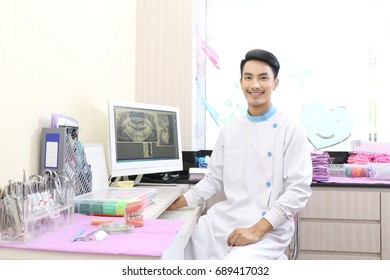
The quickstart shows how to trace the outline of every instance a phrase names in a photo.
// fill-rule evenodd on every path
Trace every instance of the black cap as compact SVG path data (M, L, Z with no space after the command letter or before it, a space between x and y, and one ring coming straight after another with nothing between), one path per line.
M241 61L240 67L241 73L242 75L243 68L246 62L252 60L258 60L262 61L266 63L272 68L274 75L275 79L278 75L279 69L280 69L280 65L278 59L271 53L265 50L259 49L254 49L246 53L245 57L246 58Z

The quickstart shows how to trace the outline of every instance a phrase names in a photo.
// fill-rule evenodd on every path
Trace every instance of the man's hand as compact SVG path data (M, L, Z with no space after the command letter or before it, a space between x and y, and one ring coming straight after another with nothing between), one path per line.
M175 200L167 209L168 210L172 211L177 209L183 207L187 206L187 202L184 197L185 196L181 196Z
M263 217L261 220L251 227L247 228L237 228L232 231L227 240L228 247L229 246L244 246L250 244L256 243L257 242L267 233L273 229L272 225L265 219Z
M227 242L229 247L230 246L243 246L254 243L258 242L260 240L260 236L258 236L256 232L251 227L249 228L238 228L234 229L232 233L229 236Z

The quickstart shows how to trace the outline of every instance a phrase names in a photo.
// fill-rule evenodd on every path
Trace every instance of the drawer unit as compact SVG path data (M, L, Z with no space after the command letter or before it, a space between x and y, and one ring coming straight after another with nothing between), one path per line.
M332 191L314 190L306 208L301 211L300 216L302 218L329 219L367 220L380 220L380 192L342 191Z
M382 259L390 260L390 192L382 192L381 195L381 233L382 239L381 237L382 251Z
M299 214L300 219L299 230L299 255L298 259L327 260L365 260L386 259L390 259L390 242L386 242L385 234L390 235L390 223L389 216L386 212L390 207L390 192L386 189L382 189L334 187L315 187L311 197L307 205Z
M377 253L380 253L380 224L347 223L333 222L310 222L302 221L300 225L300 232L301 236L300 243L300 249L303 250L346 252Z
M301 252L299 256L300 256L299 259L306 260L381 260L381 259L380 255L374 254L376 255L359 254L355 254L357 253L350 254L343 252L342 253L334 252L333 253L329 252L323 253L324 252L311 253Z

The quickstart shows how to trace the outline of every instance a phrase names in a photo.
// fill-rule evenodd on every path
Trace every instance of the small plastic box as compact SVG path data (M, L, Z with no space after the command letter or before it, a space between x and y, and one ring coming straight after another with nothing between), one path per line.
M124 216L125 206L129 203L139 201L143 201L145 207L153 203L153 200L157 193L157 189L141 188L133 188L129 189L117 188L110 188L106 190L101 190L78 196L74 198L75 213L102 216Z
M345 169L343 164L329 164L329 175L332 177L345 177Z
M354 178L361 177L368 177L368 165L364 164L344 164L345 172L346 177L350 177Z

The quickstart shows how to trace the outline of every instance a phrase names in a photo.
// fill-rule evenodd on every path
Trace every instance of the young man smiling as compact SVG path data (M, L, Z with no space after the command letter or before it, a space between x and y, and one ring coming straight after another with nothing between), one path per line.
M271 97L272 93L277 87L279 83L279 79L277 78L279 66L276 59L274 62L274 66L272 67L266 62L259 60L243 60L241 67L240 66L241 72L240 84L248 104L248 113L253 116L257 116L263 114L271 105ZM248 52L247 57L256 56L257 50L250 52Z
M168 209L173 210L185 206L192 206L220 192L224 193L226 200L215 203L199 220L185 251L185 258L193 259L286 259L284 252L290 242L294 232L294 217L306 204L311 194L312 166L308 142L302 127L277 110L271 101L272 93L279 85L278 74L280 66L276 57L268 51L257 49L248 52L240 65L241 74L240 84L248 105L247 114L231 122L222 128L208 164L209 172L202 180L172 204Z

